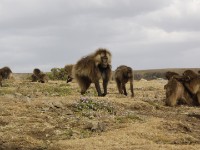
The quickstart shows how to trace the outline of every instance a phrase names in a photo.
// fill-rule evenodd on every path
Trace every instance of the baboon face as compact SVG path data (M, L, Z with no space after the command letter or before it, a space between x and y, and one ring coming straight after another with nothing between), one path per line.
M103 68L107 68L108 64L109 66L108 61L108 56L107 58L106 53L102 53L101 56L101 65Z
M111 63L111 54L107 51L101 51L100 53L100 51L96 53L96 58L95 56L96 64L97 65L102 68L107 68Z
M165 78L166 76L167 80L171 80L169 79L173 77L173 76L180 75L178 73L169 71L167 73L166 71Z
M199 75L197 74L193 71L191 70L187 70L183 72L183 76L188 78L188 80L190 80L195 78Z

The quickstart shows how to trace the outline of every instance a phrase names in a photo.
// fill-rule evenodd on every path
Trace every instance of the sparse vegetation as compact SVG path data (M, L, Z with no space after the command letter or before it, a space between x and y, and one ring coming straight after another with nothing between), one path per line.
M108 88L109 94L105 97L98 97L93 85L84 96L81 97L77 83L73 82L69 84L61 80L50 81L43 84L38 82L32 83L24 77L23 79L16 76L16 81L4 81L3 86L0 90L0 149L20 149L24 150L29 149L39 149L43 150L52 149L56 149L60 150L67 149L113 149L117 148L126 149L185 149L200 149L200 131L199 127L200 119L200 112L199 107L178 106L173 108L165 106L164 100L165 98L165 92L163 87L168 81L162 80L155 80L147 81L143 80L134 82L135 97L131 98L130 93L126 96L118 94L115 82L110 82Z
M66 80L67 78L67 74L64 68L53 68L52 67L51 72L47 73L47 74L49 78L49 79L54 80Z

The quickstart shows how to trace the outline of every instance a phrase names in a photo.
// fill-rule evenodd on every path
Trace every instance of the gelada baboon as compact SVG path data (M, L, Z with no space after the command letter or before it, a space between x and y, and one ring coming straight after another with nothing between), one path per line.
M2 80L6 79L10 79L12 76L12 72L10 68L8 67L4 67L0 69L0 85L2 88Z
M126 84L129 80L130 84L131 96L134 97L133 84L133 73L132 68L124 65L122 65L118 67L115 71L115 75L114 75L116 83L117 83L117 87L120 94L123 94L127 96L126 85Z
M41 71L39 70L41 69L35 68L33 71L33 73L31 77L32 77L32 82L38 82L36 81L43 83L49 82L48 81L48 76Z
M197 100L198 100L198 104L200 104L200 75L199 75L193 71L191 70L186 70L183 74L183 78L184 76L183 81L184 85L187 89L192 95L196 96Z
M99 48L96 52L85 57L84 57L77 62L73 68L73 76L77 81L81 89L81 94L85 94L85 93L91 84L92 83L96 84L95 85L96 90L98 94L98 96L105 96L107 93L107 89L108 81L110 80L111 72L111 53L106 49ZM101 92L99 81L102 77L103 81L103 85L104 93Z
M191 106L192 104L193 106L195 102L194 101L189 93L185 88L183 84L184 83L182 83L176 79L174 78L170 78L168 82L165 86L164 89L165 87L166 93L166 100L165 102L167 106L176 106L178 104L186 104Z
M72 71L74 65L72 64L68 65L67 64L64 68L65 71L67 75L67 79L66 82L68 83L72 81L73 80Z
M168 80L172 77L176 75L180 75L178 73L169 71L165 73L165 76L167 79Z

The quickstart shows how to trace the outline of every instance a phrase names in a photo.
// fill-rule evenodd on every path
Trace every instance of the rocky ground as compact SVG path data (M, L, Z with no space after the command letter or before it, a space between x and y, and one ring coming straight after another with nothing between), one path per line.
M81 96L76 82L67 84L63 81L50 81L47 83L33 83L25 78L16 76L14 80L8 80L3 82L4 87L0 87L0 150L58 150L75 149L73 150L94 149L102 150L129 149L153 150L160 149L196 150L200 149L200 111L199 107L180 106L172 108L164 105L165 93L163 87L167 81L162 79L150 81L143 80L135 81L134 86L135 94L135 98L128 97L118 94L115 83L111 81L108 87L109 94L105 97L98 97L93 85L85 96Z

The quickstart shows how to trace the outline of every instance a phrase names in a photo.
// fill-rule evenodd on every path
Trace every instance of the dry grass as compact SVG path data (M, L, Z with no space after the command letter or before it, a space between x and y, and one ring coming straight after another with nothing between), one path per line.
M124 96L117 93L116 85L112 80L109 86L109 94L105 97L97 97L93 85L85 96L80 96L78 85L74 82L69 84L59 81L51 81L45 84L37 83L32 83L27 80L21 78L17 78L13 81L4 81L4 87L0 88L0 149L19 149L25 150L29 149L46 150L60 150L73 149L78 150L87 149L101 149L105 150L126 149L134 149L151 150L160 149L195 150L200 149L200 112L199 107L178 106L174 108L164 106L165 92L163 87L167 82L164 80L159 80L149 81L141 80L134 83L135 94L134 98Z

